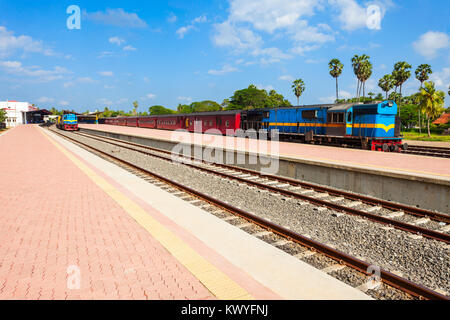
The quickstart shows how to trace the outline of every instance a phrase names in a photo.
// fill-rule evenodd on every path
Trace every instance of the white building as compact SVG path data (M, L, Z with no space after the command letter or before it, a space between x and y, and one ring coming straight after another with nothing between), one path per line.
M32 106L29 102L7 101L0 101L0 109L4 109L7 114L6 127L14 127L18 125L26 123L26 118L25 113L31 111L37 110L37 108Z

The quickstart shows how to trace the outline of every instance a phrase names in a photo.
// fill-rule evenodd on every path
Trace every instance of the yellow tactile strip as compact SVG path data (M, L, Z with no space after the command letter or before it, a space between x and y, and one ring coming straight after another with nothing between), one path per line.
M137 204L122 193L91 169L46 134L40 130L42 134L78 167L83 172L97 185L115 201L132 217L158 241L185 267L216 297L221 300L248 300L253 298L247 291L214 266L195 251L178 237L152 217L143 209Z

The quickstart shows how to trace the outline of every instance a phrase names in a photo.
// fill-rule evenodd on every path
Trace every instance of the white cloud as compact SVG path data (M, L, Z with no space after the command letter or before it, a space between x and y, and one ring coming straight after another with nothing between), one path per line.
M295 79L290 75L283 75L278 78L279 80L288 81L292 81Z
M207 20L206 16L202 15L203 16L200 16L191 21L191 22L189 25L181 27L176 31L176 33L180 39L184 38L184 37L190 30L195 29L195 25L200 23L204 23L208 21Z
M74 86L79 83L84 84L93 84L99 82L89 77L78 77L78 78L65 82L63 85L64 88L68 88Z
M255 29L271 33L278 29L282 29L287 27L291 27L296 25L300 17L305 16L313 16L315 9L319 8L321 1L317 0L298 0L294 1L290 0L279 0L275 1L271 0L232 0L231 3L229 21L234 23L237 22L249 22Z
M215 32L211 40L216 46L229 48L236 53L242 53L246 52L255 55L262 55L258 62L262 64L272 63L291 58L292 56L273 46L264 47L263 36L275 34L270 40L288 39L293 45L290 51L295 54L303 54L308 51L314 50L328 42L335 41L335 33L328 24L320 23L315 26L310 26L305 18L314 15L315 11L323 9L322 0L276 0L231 0L230 13L226 21L214 25Z
M379 13L380 25L382 20L384 17L386 10L391 4L391 0L381 0L369 2L367 7L360 6L356 0L328 0L329 4L335 7L340 13L337 18L341 23L343 29L350 31L362 28L368 28L371 24L373 12L368 12L369 5L375 5L379 9ZM374 24L370 29L378 30L381 28L378 24Z
M125 41L125 40L116 36L117 37L110 37L109 40L110 43L115 44L119 46L120 46L127 41Z
M55 101L55 99L53 98L46 97L42 97L36 100L38 101L36 102L41 103L51 103Z
M262 38L249 29L248 28L238 27L234 25L231 22L227 21L220 24L216 24L214 27L216 32L213 37L213 41L217 46L224 47L230 47L235 50L243 50L251 48L259 48L262 44Z
M171 23L175 23L177 21L177 17L174 13L170 13L169 17L167 19L168 22Z
M266 85L256 84L256 87L261 90L262 89L263 89L269 92L269 91L274 90L274 87L271 85Z
M111 89L116 88L114 86L106 85L104 85L104 88L107 89Z
M223 69L217 70L209 70L208 73L212 75L223 75L228 73L237 71L238 69L228 64L226 64L221 68Z
M187 102L191 102L193 99L190 97L185 97L182 96L178 97L178 100Z
M68 106L70 103L66 101L60 101L59 104L61 106Z
M17 76L21 78L26 77L30 77L35 79L39 81L46 82L63 79L65 75L71 73L65 68L57 66L52 69L54 70L45 70L38 66L23 66L21 62L17 61L0 61L0 66L6 73L11 74Z
M436 58L439 50L449 48L450 46L450 38L448 34L441 32L429 31L421 36L418 40L413 43L413 46L416 52L428 59Z
M147 77L144 77L143 79L145 83L149 83L150 81L151 80Z
M142 28L147 26L146 22L139 18L136 13L130 13L126 12L121 8L115 9L111 9L107 8L105 12L100 11L91 13L85 12L84 15L87 19L99 23L123 27L129 27Z
M156 98L156 95L151 93L149 94L148 94L145 96L149 99L153 99Z
M112 101L106 98L99 98L101 99L97 99L97 103L98 103L104 106L110 106L114 103Z
M431 79L435 83L437 88L444 91L446 93L450 84L450 67L446 67L441 70L441 71L433 73L430 77L430 81Z
M138 50L134 47L130 45L126 46L122 49L125 51L134 51Z
M23 35L15 36L13 32L8 30L4 27L0 25L0 58L4 58L10 56L16 52L21 51L25 53L39 53L43 54L47 56L59 56L60 54L54 52L52 49L44 47L42 41L34 40L32 37Z
M103 71L98 73L100 74L100 75L108 77L112 77L114 75L112 71Z

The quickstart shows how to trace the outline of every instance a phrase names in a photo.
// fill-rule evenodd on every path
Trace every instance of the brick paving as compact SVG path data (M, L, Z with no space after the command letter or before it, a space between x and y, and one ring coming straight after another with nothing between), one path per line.
M20 126L0 139L0 299L214 299L211 293L120 207L59 151L33 126ZM80 282L80 289L75 288Z

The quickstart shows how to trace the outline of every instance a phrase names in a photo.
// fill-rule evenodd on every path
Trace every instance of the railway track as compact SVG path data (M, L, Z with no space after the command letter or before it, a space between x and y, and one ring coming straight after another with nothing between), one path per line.
M124 160L63 134L59 133L58 134L70 140L99 155L136 172L140 175L170 186L169 188L177 189L179 193L185 193L189 196L202 201L209 205L215 206L222 210L247 221L284 238L286 241L295 243L310 249L313 255L316 252L335 261L338 265L347 266L365 275L369 275L368 269L371 265L368 263L337 250L330 246L325 245L265 219L252 214L223 201L217 199L174 181ZM380 270L381 279L386 284L418 298L429 299L443 299L447 301L448 297L423 286L412 282L390 272L384 270Z
M435 157L450 158L450 148L439 147L417 146L412 146L410 145L406 151L403 151L403 153L410 154L418 155Z
M154 148L107 137L102 137L81 133L76 133L83 136L113 145L168 161L178 161L189 167L226 178L239 181L255 187L298 199L322 207L336 211L358 216L408 232L450 244L450 234L446 233L450 231L450 216L440 213L369 197L311 184L291 179L270 175L265 175L255 171L228 165L200 161L192 157L188 158L182 157L174 159L169 151ZM433 221L438 222L435 226L439 227L443 232L419 226ZM419 218L410 223L399 221L405 214L414 216ZM371 205L366 210L356 209L354 205L359 205L359 202ZM393 211L383 215L375 213L383 208ZM352 200L348 205L339 204L343 199Z

